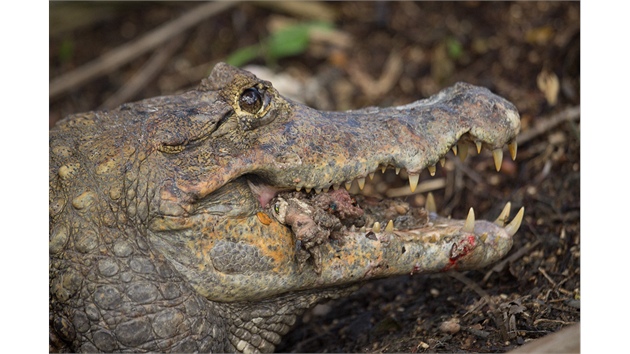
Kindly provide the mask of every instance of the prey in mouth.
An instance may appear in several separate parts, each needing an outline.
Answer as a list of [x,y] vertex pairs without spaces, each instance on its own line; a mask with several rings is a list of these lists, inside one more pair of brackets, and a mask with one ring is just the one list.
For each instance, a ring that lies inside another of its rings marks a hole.
[[[407,169],[410,190],[415,191],[421,170],[426,169],[432,174],[451,150],[464,159],[470,148],[491,149],[497,171],[501,165],[504,149],[515,159],[517,148],[515,138],[520,128],[519,116],[513,104],[483,88],[460,83],[429,98],[403,106],[340,112],[322,112],[285,99],[270,84],[248,73],[227,66],[199,88],[221,115],[198,132],[208,135],[187,140],[175,149],[172,144],[161,144],[174,152],[167,156],[177,168],[169,167],[175,177],[162,186],[159,214],[150,225],[152,240],[159,245],[202,294],[212,300],[232,301],[266,297],[323,286],[336,286],[392,275],[484,267],[508,253],[523,216],[522,209],[509,224],[509,204],[494,223],[475,219],[472,209],[466,221],[439,217],[434,206],[428,204],[426,209],[413,208],[401,200],[378,200],[362,196],[351,196],[345,190],[355,181],[361,189],[371,175],[390,169]],[[218,290],[217,283],[230,285]]]

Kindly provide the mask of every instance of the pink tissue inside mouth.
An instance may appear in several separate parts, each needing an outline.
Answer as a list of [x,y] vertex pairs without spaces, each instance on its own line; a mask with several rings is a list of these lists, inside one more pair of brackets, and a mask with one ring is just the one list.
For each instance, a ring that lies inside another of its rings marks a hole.
[[259,184],[255,184],[248,180],[248,184],[251,190],[259,201],[261,207],[265,208],[269,203],[276,195],[276,194],[284,189],[277,188],[263,183]]

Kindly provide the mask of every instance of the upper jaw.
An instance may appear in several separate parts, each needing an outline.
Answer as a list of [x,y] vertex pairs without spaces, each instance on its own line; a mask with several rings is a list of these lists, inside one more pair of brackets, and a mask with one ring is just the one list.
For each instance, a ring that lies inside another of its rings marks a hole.
[[488,149],[492,151],[496,168],[500,169],[505,145],[513,159],[516,154],[515,138],[520,129],[519,116],[513,104],[483,88],[460,83],[427,99],[403,106],[382,109],[374,108],[344,112],[320,112],[299,104],[285,102],[280,95],[276,98],[287,111],[267,124],[245,133],[248,139],[243,148],[230,151],[225,158],[216,160],[207,178],[194,182],[180,181],[180,188],[199,197],[207,195],[240,176],[250,174],[261,176],[268,184],[280,189],[324,190],[339,187],[357,180],[360,187],[371,173],[388,168],[406,169],[410,178],[410,188],[414,190],[421,170],[426,169],[433,175],[438,163],[443,163],[445,154],[452,150],[464,158],[469,149]]

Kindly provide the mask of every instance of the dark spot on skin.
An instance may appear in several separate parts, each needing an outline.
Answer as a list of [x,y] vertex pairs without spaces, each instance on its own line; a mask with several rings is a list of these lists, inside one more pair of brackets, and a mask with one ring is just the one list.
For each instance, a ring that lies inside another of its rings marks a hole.
[[401,254],[404,254],[406,251],[406,249],[403,245]]
[[366,233],[365,237],[372,240],[376,241],[377,239],[377,237],[376,237],[374,232],[370,231]]

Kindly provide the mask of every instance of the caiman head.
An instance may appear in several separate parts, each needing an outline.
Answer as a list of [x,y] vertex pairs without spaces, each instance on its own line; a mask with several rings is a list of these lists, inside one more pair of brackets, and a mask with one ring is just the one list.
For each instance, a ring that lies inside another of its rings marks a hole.
[[[158,192],[148,200],[148,231],[151,241],[160,247],[201,294],[212,300],[223,301],[258,299],[288,292],[318,287],[340,285],[388,275],[480,267],[500,258],[508,251],[520,220],[504,229],[502,220],[497,224],[471,219],[466,222],[439,218],[430,211],[428,217],[405,226],[394,217],[379,220],[385,215],[368,215],[367,206],[357,205],[364,212],[355,228],[327,206],[315,207],[306,194],[334,191],[356,179],[361,187],[369,174],[388,168],[407,169],[411,190],[415,189],[420,171],[426,168],[433,169],[449,150],[458,147],[461,155],[470,144],[493,150],[498,169],[502,159],[502,149],[507,143],[513,156],[516,150],[515,138],[520,126],[518,113],[512,104],[483,88],[460,83],[428,99],[403,106],[384,109],[374,108],[345,112],[321,112],[282,98],[270,83],[259,79],[249,73],[220,63],[195,92],[184,95],[179,103],[162,106],[159,101],[146,102],[154,110],[146,123],[147,158],[140,166],[141,173]],[[327,225],[313,215],[323,210],[333,215],[335,226]],[[345,196],[332,196],[329,201],[335,205]],[[285,197],[275,197],[283,191],[298,191]],[[305,247],[312,256],[309,262],[304,254]],[[509,210],[499,218],[504,221]]]
[[[200,294],[211,301],[233,303],[338,288],[375,278],[396,275],[482,267],[507,254],[522,217],[522,210],[508,226],[509,206],[494,223],[475,219],[472,213],[466,221],[438,217],[433,206],[419,211],[400,201],[350,197],[343,187],[356,180],[361,188],[370,174],[388,169],[406,169],[412,192],[423,168],[433,173],[437,165],[451,149],[465,155],[469,145],[492,150],[498,168],[502,161],[502,150],[507,144],[513,159],[516,152],[515,138],[521,125],[515,106],[486,89],[460,83],[429,98],[403,106],[340,112],[321,112],[283,98],[269,82],[258,79],[251,73],[220,63],[196,90],[180,95],[150,99],[126,105],[112,111],[87,113],[61,122],[58,129],[66,135],[51,132],[51,176],[51,182],[60,185],[51,189],[51,218],[68,208],[60,194],[71,194],[73,210],[79,213],[98,199],[98,222],[107,232],[96,231],[107,243],[117,229],[135,228],[145,241],[141,244],[160,254]],[[61,221],[51,226],[51,254],[59,252],[63,239]],[[68,184],[80,168],[93,171],[81,179],[88,188]],[[64,163],[71,154],[81,154],[82,164]],[[82,239],[77,247],[93,245]],[[80,216],[87,223],[90,217]]]

